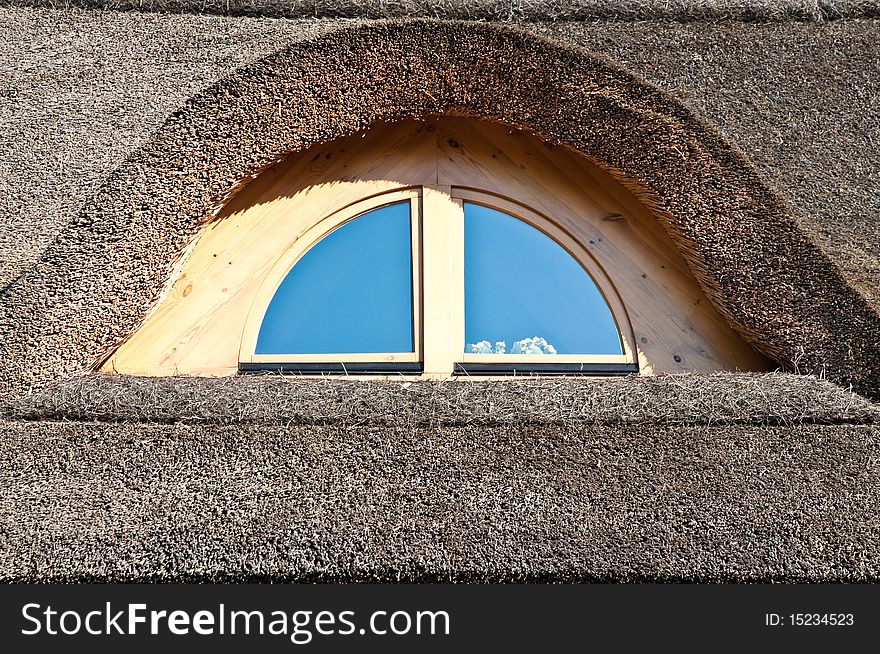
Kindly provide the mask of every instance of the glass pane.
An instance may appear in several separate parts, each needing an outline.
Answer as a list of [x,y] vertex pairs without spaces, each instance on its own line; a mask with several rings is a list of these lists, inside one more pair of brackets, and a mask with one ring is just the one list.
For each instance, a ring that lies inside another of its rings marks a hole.
[[410,203],[405,201],[374,209],[342,225],[311,247],[292,268],[278,289],[266,312],[257,341],[256,354],[289,354],[413,352],[413,326]]
[[590,276],[578,262],[554,240],[526,223],[500,211],[466,202],[464,206],[465,258],[465,353],[481,354],[622,354],[621,340],[609,307]]

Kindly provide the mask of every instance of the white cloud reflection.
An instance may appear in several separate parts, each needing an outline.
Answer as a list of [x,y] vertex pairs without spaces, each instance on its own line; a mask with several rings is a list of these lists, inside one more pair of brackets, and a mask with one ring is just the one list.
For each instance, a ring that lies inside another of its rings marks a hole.
[[488,340],[484,340],[477,343],[473,343],[467,344],[466,352],[470,354],[506,354],[506,342],[502,341],[498,341],[493,346]]
[[[509,353],[512,354],[542,354],[553,355],[557,354],[556,348],[542,337],[536,336],[519,340],[514,343]],[[507,347],[505,341],[499,341],[492,345],[488,340],[483,340],[476,343],[468,343],[465,351],[470,354],[507,354]]]

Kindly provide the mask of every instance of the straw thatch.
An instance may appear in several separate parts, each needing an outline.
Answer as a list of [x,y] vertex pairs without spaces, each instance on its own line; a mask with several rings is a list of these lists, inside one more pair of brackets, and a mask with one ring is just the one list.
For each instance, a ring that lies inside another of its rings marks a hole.
[[288,152],[356,131],[375,121],[455,111],[529,127],[553,141],[569,144],[613,172],[655,207],[712,301],[745,338],[776,360],[810,370],[825,367],[830,378],[867,394],[878,393],[879,315],[804,233],[790,209],[764,182],[740,152],[678,102],[586,51],[535,38],[519,31],[475,24],[406,21],[352,26],[306,40],[236,72],[191,101],[108,179],[102,189],[60,234],[38,263],[7,289],[0,304],[0,353],[8,363],[0,383],[17,392],[84,369],[137,326],[167,278],[175,259],[222,200],[242,179]]
[[[274,156],[362,128],[377,116],[416,115],[463,103],[477,116],[518,122],[611,161],[584,133],[624,149],[615,171],[646,183],[644,198],[666,209],[703,282],[717,285],[732,321],[776,347],[802,371],[826,363],[833,377],[876,389],[880,271],[876,142],[880,142],[880,108],[869,90],[879,82],[880,21],[822,21],[858,15],[856,2],[808,3],[801,17],[792,2],[645,2],[629,18],[726,19],[809,19],[799,24],[519,23],[519,29],[551,37],[556,45],[507,31],[456,25],[230,19],[208,16],[0,9],[0,406],[0,581],[640,581],[880,581],[880,436],[876,406],[822,379],[781,374],[437,384],[301,381],[261,375],[226,379],[79,377],[59,382],[135,327],[180,250],[226,192]],[[745,150],[751,162],[687,109],[579,47],[606,54],[682,100]],[[630,119],[649,161],[628,156],[637,146],[588,120],[590,112],[612,125]],[[600,88],[603,103],[585,104],[578,90]],[[301,111],[274,123],[278,101]],[[369,7],[426,7],[417,0],[377,3]],[[502,7],[502,3],[461,1],[456,8]],[[692,159],[666,157],[684,142]],[[269,56],[218,84],[227,72]],[[777,187],[770,193],[752,163]],[[579,3],[546,4],[562,13]],[[588,12],[611,5],[583,0]],[[412,79],[429,80],[407,96]],[[810,243],[817,238],[833,265]],[[538,4],[523,0],[521,17]],[[255,13],[270,5],[251,0]]]
[[335,27],[332,22],[225,19],[204,16],[0,9],[0,152],[0,290],[31,266],[111,172],[189,98],[237,67],[276,51],[281,43],[317,35]]
[[746,21],[821,21],[880,16],[880,3],[874,0],[524,0],[0,0],[0,5],[32,7],[73,8],[203,13],[236,16],[253,16],[299,18],[366,18],[370,19],[414,17],[502,21],[520,20],[541,21],[585,20]]
[[[606,55],[683,100],[737,143],[798,212],[799,221],[834,259],[849,282],[880,308],[880,220],[880,195],[872,191],[880,170],[874,144],[880,141],[880,106],[866,90],[880,84],[880,21],[848,20],[825,23],[732,24],[631,22],[521,22],[519,27]],[[339,27],[336,22],[216,18],[211,16],[6,9],[0,21],[0,61],[8,61],[0,87],[0,156],[6,188],[0,195],[0,288],[28,268],[118,163],[193,94],[244,63],[276,51],[279,45]]]
[[[880,21],[846,20],[827,23],[732,24],[629,22],[533,22],[519,27],[606,55],[688,103],[735,142],[796,209],[799,221],[833,258],[849,282],[880,308],[880,220],[880,194],[872,192],[880,171],[875,144],[880,141],[880,106],[867,90],[880,84]],[[28,268],[118,163],[193,94],[244,63],[276,51],[280,44],[313,36],[338,26],[334,21],[225,19],[207,16],[0,9],[0,61],[8,61],[0,87],[0,158],[3,162],[4,193],[0,193],[0,288]]]
[[782,425],[880,422],[880,407],[825,380],[790,374],[719,374],[599,379],[516,380],[495,382],[420,382],[316,380],[297,380],[277,375],[212,378],[182,377],[148,378],[117,375],[97,375],[71,380],[26,399],[12,410],[13,416],[29,420],[90,420],[124,422],[238,424],[420,426],[626,424],[659,425]]
[[354,427],[211,426],[41,422],[0,424],[0,581],[642,581],[880,581],[880,430],[877,426],[711,427],[626,426]]
[[[653,23],[587,25],[583,23],[535,24],[532,29],[544,35],[604,53],[650,79],[697,110],[733,140],[793,207],[799,223],[835,262],[848,282],[880,311],[880,229],[880,193],[875,193],[873,180],[880,176],[880,161],[874,144],[880,141],[880,104],[869,90],[880,85],[880,21],[843,21],[819,26],[791,24],[746,26],[741,24],[711,25],[661,25]],[[674,42],[678,54],[669,52]]]

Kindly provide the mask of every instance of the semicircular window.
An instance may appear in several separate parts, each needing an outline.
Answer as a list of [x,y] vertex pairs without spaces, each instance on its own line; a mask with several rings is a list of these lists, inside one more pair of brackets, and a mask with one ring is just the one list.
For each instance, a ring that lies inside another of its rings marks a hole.
[[410,203],[406,201],[378,207],[342,224],[314,244],[292,267],[277,289],[266,311],[260,328],[255,350],[256,355],[287,355],[296,360],[296,355],[364,354],[388,354],[383,359],[395,358],[390,353],[414,353],[412,260]]
[[410,190],[394,191],[404,201],[366,199],[366,207],[326,218],[334,227],[308,245],[308,236],[303,236],[303,250],[290,250],[291,259],[281,258],[276,265],[280,272],[270,292],[261,318],[248,333],[239,370],[308,373],[377,373],[420,372],[428,375],[469,374],[625,374],[639,370],[625,349],[615,316],[585,262],[563,246],[565,234],[543,231],[538,214],[531,221],[463,197],[430,189]]
[[533,226],[502,211],[465,201],[464,206],[465,355],[619,355],[623,353],[621,337],[610,308],[592,278],[582,265],[557,242]]

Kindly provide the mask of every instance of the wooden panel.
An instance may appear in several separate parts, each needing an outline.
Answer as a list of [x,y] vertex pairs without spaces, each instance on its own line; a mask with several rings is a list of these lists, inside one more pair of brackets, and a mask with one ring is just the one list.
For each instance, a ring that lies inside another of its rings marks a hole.
[[450,375],[453,371],[454,342],[450,337],[455,331],[455,308],[456,295],[451,270],[451,264],[454,254],[454,240],[452,216],[454,206],[451,200],[448,187],[434,186],[425,186],[423,192],[423,222],[424,244],[422,254],[424,265],[424,372],[428,375]]
[[320,148],[314,148],[265,172],[231,201],[217,219],[204,229],[171,290],[145,322],[118,350],[105,365],[103,370],[150,375],[190,374],[199,375],[235,374],[244,327],[256,292],[274,263],[321,219],[364,198],[436,178],[436,148],[433,133],[427,132],[428,125],[410,123],[404,128],[379,125],[365,137],[359,136]]
[[[301,153],[264,172],[227,204],[217,219],[205,227],[169,291],[144,323],[108,360],[103,370],[152,375],[187,374],[233,374],[236,370],[247,321],[259,290],[284,254],[308,244],[307,232],[325,218],[368,197],[406,187],[452,187],[452,193],[474,188],[504,197],[498,201],[521,203],[552,221],[554,228],[590,255],[594,267],[606,276],[620,304],[613,312],[626,314],[627,345],[635,348],[641,373],[723,369],[764,370],[772,364],[752,350],[720,317],[699,288],[662,227],[646,207],[607,174],[565,148],[547,145],[532,135],[500,125],[457,118],[375,125],[367,132]],[[437,243],[426,226],[426,243]],[[460,237],[451,232],[449,247]],[[426,191],[426,200],[440,189]]]

